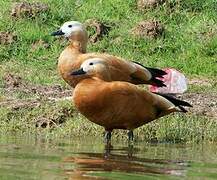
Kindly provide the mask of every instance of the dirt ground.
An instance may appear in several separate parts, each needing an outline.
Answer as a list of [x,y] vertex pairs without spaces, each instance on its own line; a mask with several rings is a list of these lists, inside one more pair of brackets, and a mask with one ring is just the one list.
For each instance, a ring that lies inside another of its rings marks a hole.
[[217,118],[217,93],[209,93],[203,92],[205,93],[187,93],[183,94],[181,98],[186,100],[193,105],[193,108],[189,109],[189,111],[196,115],[203,116],[211,117],[213,118]]
[[[4,85],[2,89],[4,96],[0,98],[0,107],[6,107],[11,108],[14,110],[18,110],[24,108],[30,108],[30,109],[41,106],[39,105],[45,101],[50,102],[54,102],[62,100],[72,100],[72,89],[68,88],[69,89],[64,89],[59,85],[45,86],[28,84],[18,76],[11,74],[6,74],[3,79],[4,79]],[[217,118],[217,92],[208,93],[206,92],[199,93],[195,92],[185,93],[183,95],[179,95],[178,97],[187,101],[193,105],[193,107],[188,110],[195,115],[211,117],[212,118]],[[21,92],[28,95],[34,95],[32,99],[19,99],[13,98],[13,94],[17,92]],[[189,84],[193,84],[199,80],[192,79]],[[209,86],[209,82],[206,82],[207,86]]]
[[[3,95],[0,99],[0,107],[6,107],[11,108],[14,110],[18,110],[22,108],[32,108],[37,107],[42,103],[46,101],[51,102],[53,102],[66,99],[71,99],[72,93],[72,89],[64,89],[59,85],[46,86],[40,85],[36,85],[30,84],[26,82],[20,77],[16,75],[12,74],[8,73],[10,74],[6,74],[3,78],[3,82],[4,81],[2,89]],[[21,99],[14,98],[14,94],[16,94],[17,93],[21,93],[28,96],[32,96],[32,98],[19,98]]]

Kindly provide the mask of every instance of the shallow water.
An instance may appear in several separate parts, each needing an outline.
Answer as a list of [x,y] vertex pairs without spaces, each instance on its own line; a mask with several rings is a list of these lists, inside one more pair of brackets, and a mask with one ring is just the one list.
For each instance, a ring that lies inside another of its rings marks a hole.
[[185,145],[181,144],[147,144],[143,142],[138,142],[128,148],[127,143],[113,141],[113,150],[106,150],[100,138],[88,139],[62,139],[47,141],[34,137],[15,137],[0,137],[0,179],[47,179],[45,180],[54,179],[93,180],[97,179],[101,180],[108,179],[126,180],[158,179],[217,179],[217,144],[189,144]]

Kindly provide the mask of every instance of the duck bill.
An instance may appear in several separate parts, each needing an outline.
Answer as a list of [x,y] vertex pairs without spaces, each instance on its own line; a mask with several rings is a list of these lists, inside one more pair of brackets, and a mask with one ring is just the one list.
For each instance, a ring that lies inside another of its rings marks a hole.
[[60,36],[65,34],[65,33],[61,31],[63,30],[57,30],[59,31],[53,32],[52,31],[51,36]]
[[83,75],[87,73],[83,70],[83,68],[80,69],[70,72],[72,73],[70,74],[74,76],[79,75]]

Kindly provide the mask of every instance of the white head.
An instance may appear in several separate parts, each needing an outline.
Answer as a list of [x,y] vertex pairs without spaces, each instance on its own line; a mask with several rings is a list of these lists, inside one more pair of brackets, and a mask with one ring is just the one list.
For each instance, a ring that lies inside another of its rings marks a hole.
[[86,29],[85,28],[80,22],[76,21],[70,21],[66,22],[62,25],[58,31],[52,33],[51,35],[56,36],[60,35],[64,35],[65,37],[70,38],[74,34],[79,33],[83,33],[81,34],[87,35]]
[[105,60],[104,60],[100,58],[92,58],[85,61],[81,64],[80,69],[74,71],[70,74],[75,76],[78,75],[86,75],[100,77],[105,80],[108,80],[110,76],[109,75],[108,70],[108,66]]

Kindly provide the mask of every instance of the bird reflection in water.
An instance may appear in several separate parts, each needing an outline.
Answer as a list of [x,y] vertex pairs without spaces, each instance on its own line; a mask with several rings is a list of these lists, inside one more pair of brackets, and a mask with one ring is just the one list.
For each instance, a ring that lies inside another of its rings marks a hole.
[[152,159],[137,157],[133,154],[136,154],[140,151],[131,145],[129,147],[116,149],[110,148],[105,148],[103,153],[80,153],[76,154],[72,157],[68,157],[64,159],[64,163],[69,163],[73,165],[73,169],[69,169],[65,170],[66,174],[69,175],[69,179],[84,180],[91,180],[98,179],[103,180],[108,178],[96,176],[92,176],[91,173],[96,174],[102,172],[106,172],[129,173],[143,175],[164,175],[181,176],[185,176],[185,169],[188,164],[187,162],[181,161],[161,159]]

